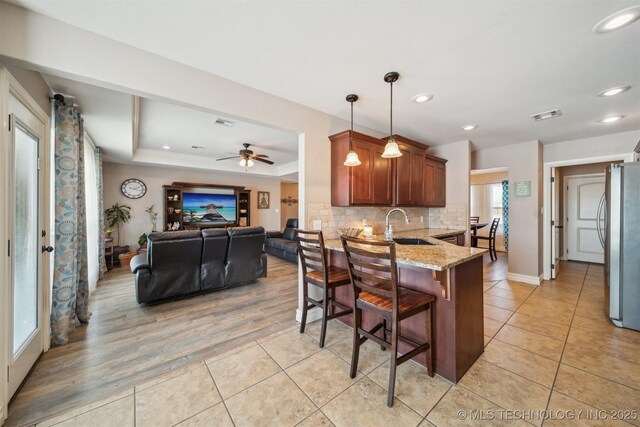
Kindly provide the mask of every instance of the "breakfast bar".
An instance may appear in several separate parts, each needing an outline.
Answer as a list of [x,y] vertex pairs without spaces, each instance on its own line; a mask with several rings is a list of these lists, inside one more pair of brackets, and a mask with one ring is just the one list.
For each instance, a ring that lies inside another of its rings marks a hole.
[[[395,233],[399,286],[436,296],[432,317],[433,361],[434,372],[455,383],[459,380],[483,352],[484,344],[483,321],[483,264],[482,257],[486,250],[447,243],[457,236],[464,235],[464,230],[436,229],[421,229]],[[425,313],[401,322],[401,334],[417,342],[424,342]],[[348,269],[346,258],[340,239],[325,240],[325,246],[329,252],[330,265]],[[336,288],[335,300],[352,308],[354,302],[351,287]],[[363,326],[369,328],[375,324],[375,320],[364,313]],[[419,364],[426,365],[425,354],[420,354],[414,358]],[[338,319],[351,326],[353,321],[351,314]],[[370,239],[383,241],[384,235],[375,235]],[[408,350],[401,341],[399,348],[400,353]]]

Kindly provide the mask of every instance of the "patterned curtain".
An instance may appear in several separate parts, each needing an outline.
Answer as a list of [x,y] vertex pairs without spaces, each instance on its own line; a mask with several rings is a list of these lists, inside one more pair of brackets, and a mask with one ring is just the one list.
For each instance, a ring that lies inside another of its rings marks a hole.
[[99,278],[103,278],[104,274],[107,270],[105,256],[105,252],[103,232],[105,229],[104,210],[103,201],[103,188],[102,165],[102,150],[96,147],[94,151],[95,155],[95,170],[98,201],[98,228],[99,234],[98,236]]
[[55,107],[55,248],[51,319],[51,329],[52,341],[55,346],[68,343],[68,335],[82,322],[88,322],[90,315],[88,308],[89,290],[87,264],[86,217],[84,181],[83,138],[83,122],[81,116],[72,103],[55,100]]
[[508,251],[509,237],[509,185],[507,179],[502,182],[502,192],[503,218],[504,242],[505,251]]

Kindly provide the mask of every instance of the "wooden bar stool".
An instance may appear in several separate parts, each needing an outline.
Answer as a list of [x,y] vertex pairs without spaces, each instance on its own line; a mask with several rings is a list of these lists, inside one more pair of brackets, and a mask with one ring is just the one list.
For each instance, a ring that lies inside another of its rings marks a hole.
[[494,218],[491,225],[490,229],[489,236],[475,236],[476,240],[488,240],[489,244],[489,251],[491,260],[494,261],[497,259],[496,246],[496,237],[497,229],[499,224],[500,218]]
[[[341,236],[342,244],[347,258],[354,297],[354,330],[350,377],[356,377],[360,346],[369,338],[387,349],[391,349],[390,362],[390,369],[387,406],[392,407],[394,395],[396,370],[397,366],[412,358],[422,352],[426,352],[428,376],[433,376],[432,355],[431,309],[435,296],[415,291],[398,286],[395,242],[368,241],[349,237]],[[427,342],[421,344],[400,335],[400,321],[426,311],[425,334]],[[362,329],[362,314],[363,310],[379,317],[382,320],[369,330]],[[398,341],[402,341],[412,346],[412,350],[398,357]],[[380,329],[382,333],[382,338],[375,335]]]
[[[307,231],[295,229],[294,234],[298,247],[298,253],[301,261],[303,276],[303,303],[300,333],[304,332],[306,324],[307,311],[315,306],[322,309],[321,331],[319,344],[320,348],[324,347],[326,332],[327,321],[351,313],[352,309],[336,301],[334,289],[340,286],[348,285],[350,281],[348,270],[327,265],[326,254],[322,231]],[[323,298],[319,301],[308,296],[308,284],[314,285],[323,289]],[[335,307],[340,307],[342,311],[335,313]]]

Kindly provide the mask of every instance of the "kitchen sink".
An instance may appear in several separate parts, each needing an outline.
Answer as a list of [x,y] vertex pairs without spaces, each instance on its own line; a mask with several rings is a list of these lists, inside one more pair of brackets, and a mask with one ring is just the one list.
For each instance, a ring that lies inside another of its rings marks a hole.
[[418,238],[394,238],[393,241],[398,244],[401,245],[434,245],[434,244],[426,240]]

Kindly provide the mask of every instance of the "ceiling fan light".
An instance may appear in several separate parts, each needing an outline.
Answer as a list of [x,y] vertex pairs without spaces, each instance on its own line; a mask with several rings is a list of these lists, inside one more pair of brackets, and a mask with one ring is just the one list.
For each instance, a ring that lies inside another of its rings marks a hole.
[[389,139],[386,145],[383,154],[380,156],[383,158],[394,158],[402,156],[402,154],[400,150],[398,145],[392,137],[391,139]]
[[240,160],[239,165],[246,168],[254,166],[255,163],[250,159],[246,159],[244,158]]
[[361,163],[356,152],[352,150],[350,150],[348,154],[344,163],[345,166],[353,167],[354,166],[359,166]]

